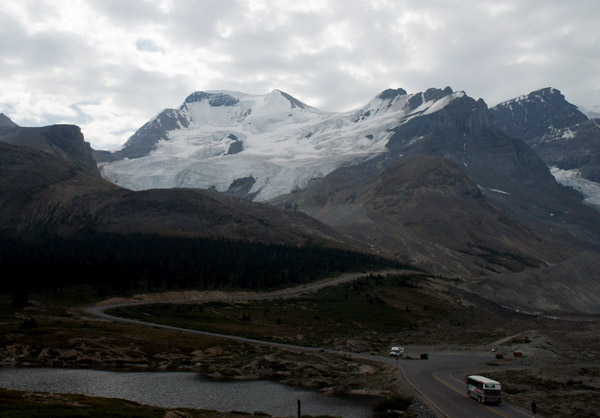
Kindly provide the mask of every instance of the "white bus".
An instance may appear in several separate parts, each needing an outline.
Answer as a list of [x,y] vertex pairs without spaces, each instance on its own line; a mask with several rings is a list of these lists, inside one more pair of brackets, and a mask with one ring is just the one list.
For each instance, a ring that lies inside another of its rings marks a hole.
[[499,382],[490,379],[483,376],[475,375],[471,375],[466,377],[467,389],[467,395],[478,400],[481,403],[501,403],[501,386]]

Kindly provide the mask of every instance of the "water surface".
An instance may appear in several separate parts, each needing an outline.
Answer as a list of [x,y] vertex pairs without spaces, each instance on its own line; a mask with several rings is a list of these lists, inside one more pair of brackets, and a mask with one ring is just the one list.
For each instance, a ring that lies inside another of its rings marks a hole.
[[312,415],[329,415],[347,418],[365,418],[371,416],[371,407],[368,402],[352,399],[329,397],[315,391],[296,388],[269,381],[218,382],[200,378],[195,372],[114,372],[78,369],[27,368],[0,368],[0,386],[7,389],[56,393],[72,393],[111,398],[121,398],[151,405],[172,408],[187,407],[226,411],[236,410],[250,412],[261,411],[279,417],[297,416],[297,402],[299,398],[302,403],[302,413]]

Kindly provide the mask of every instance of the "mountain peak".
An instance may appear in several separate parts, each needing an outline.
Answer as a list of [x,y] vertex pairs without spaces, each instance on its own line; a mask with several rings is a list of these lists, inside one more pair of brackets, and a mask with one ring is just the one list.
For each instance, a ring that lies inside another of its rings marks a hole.
[[272,91],[278,93],[290,102],[292,108],[295,108],[306,109],[308,106],[299,100],[287,93],[277,89],[276,89]]
[[564,95],[561,92],[561,91],[555,88],[551,87],[547,87],[534,91],[529,94],[532,96],[536,95],[543,96],[555,96],[560,97],[564,99]]
[[209,105],[213,107],[230,106],[235,106],[240,100],[227,92],[219,91],[212,91],[208,92],[202,91],[198,91],[191,94],[185,99],[184,104],[191,103],[206,101]]
[[576,106],[568,102],[559,90],[551,87],[547,87],[501,103],[491,109],[498,123],[507,134],[515,138],[526,140],[542,136],[555,130],[564,128],[587,121],[588,117],[581,112]]
[[0,127],[17,127],[19,126],[15,123],[8,117],[3,113],[0,113]]
[[391,89],[391,88],[385,90],[375,97],[382,100],[393,99],[399,96],[403,96],[408,94],[405,89],[400,88],[396,89]]
[[435,112],[441,109],[454,99],[460,97],[464,96],[464,92],[454,92],[449,86],[443,89],[431,88],[423,92],[413,94],[409,94],[402,88],[385,90],[375,97],[356,113],[354,122],[363,121],[377,115],[385,115],[396,114],[398,120],[409,116],[415,117],[423,114],[427,114]]
[[273,89],[270,93],[262,95],[257,95],[223,90],[205,91],[197,91],[191,94],[185,99],[183,104],[180,109],[184,109],[186,104],[205,102],[209,104],[212,107],[232,107],[237,105],[242,101],[249,101],[254,99],[252,98],[262,98],[265,102],[269,102],[273,98],[284,98],[287,103],[288,101],[291,108],[307,109],[309,106],[284,91],[277,89]]
[[[391,130],[405,121],[433,114],[466,95],[446,87],[408,95],[404,89],[389,89],[382,92],[361,109],[337,114],[320,111],[305,104],[287,93],[277,89],[262,95],[224,91],[198,91],[189,96],[178,110],[167,109],[147,123],[131,137],[122,151],[102,167],[102,174],[123,186],[135,189],[158,187],[186,187],[215,188],[221,192],[242,191],[256,200],[263,201],[299,189],[312,179],[324,176],[341,164],[385,153]],[[124,157],[130,160],[115,164],[110,163]]]
[[433,88],[431,88],[427,89],[423,94],[426,101],[437,100],[438,100],[446,96],[452,95],[455,92],[448,86],[443,89]]

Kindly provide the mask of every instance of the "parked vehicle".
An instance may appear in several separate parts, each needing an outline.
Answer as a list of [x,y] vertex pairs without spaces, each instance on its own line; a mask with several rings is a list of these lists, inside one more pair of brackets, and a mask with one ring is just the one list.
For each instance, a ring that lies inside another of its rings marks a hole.
[[476,399],[481,403],[501,403],[501,383],[483,376],[475,375],[471,375],[466,377],[467,389],[467,394],[472,398]]
[[393,346],[395,347],[391,347],[389,354],[390,357],[394,357],[399,358],[397,357],[402,357],[404,353],[404,348],[399,346]]

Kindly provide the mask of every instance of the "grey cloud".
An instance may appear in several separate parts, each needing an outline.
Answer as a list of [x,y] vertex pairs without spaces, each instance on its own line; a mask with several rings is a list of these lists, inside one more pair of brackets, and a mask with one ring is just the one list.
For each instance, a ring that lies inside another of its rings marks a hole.
[[200,44],[206,44],[215,41],[217,36],[217,25],[221,20],[234,26],[240,22],[243,18],[239,7],[236,1],[230,0],[206,0],[201,2],[192,0],[182,0],[173,2],[173,8],[169,13],[162,16],[160,22],[166,27],[167,31],[178,45],[185,47],[194,47]]
[[88,5],[94,9],[99,15],[121,26],[134,26],[141,23],[150,22],[156,22],[161,20],[164,16],[156,2],[152,2],[141,0],[104,0],[100,1],[94,1],[88,2]]
[[[37,74],[43,78],[51,76],[48,71],[57,68],[75,68],[81,65],[89,54],[89,49],[79,39],[60,32],[41,32],[29,34],[24,25],[19,22],[2,17],[0,23],[0,48],[2,52],[2,59],[13,63],[14,71],[23,75]],[[43,88],[54,88],[57,83],[49,82]]]
[[[248,3],[234,0],[174,1],[166,14],[157,3],[140,0],[104,0],[86,3],[111,27],[128,30],[135,35],[137,50],[162,53],[166,62],[182,56],[200,64],[182,75],[183,63],[174,62],[174,70],[151,70],[150,64],[109,62],[95,46],[60,32],[29,35],[23,24],[0,14],[0,74],[5,81],[20,76],[32,93],[59,94],[73,105],[88,98],[111,100],[117,113],[134,113],[148,119],[166,107],[175,107],[194,90],[228,89],[260,93],[279,88],[312,105],[328,111],[337,111],[365,103],[384,89],[401,87],[412,93],[431,87],[452,87],[491,104],[546,86],[558,87],[573,102],[590,105],[599,103],[600,83],[600,45],[596,27],[600,17],[600,9],[594,1],[519,0],[450,2],[429,0],[420,2],[396,1],[378,9],[367,2],[323,1],[324,11],[299,10],[282,15],[278,8],[284,3],[274,2],[252,20],[248,18]],[[351,49],[332,43],[330,28],[338,25],[348,28]],[[533,59],[518,60],[524,57],[535,57],[546,53],[550,61],[539,64]],[[11,107],[10,90],[0,93],[0,102]],[[297,51],[297,39],[316,50],[308,52]],[[52,6],[31,13],[53,15]],[[492,13],[490,7],[507,6],[505,11]],[[233,30],[223,36],[218,30],[227,25]],[[209,76],[201,72],[205,65],[214,71]],[[420,19],[421,14],[429,16],[433,23]],[[90,116],[79,114],[81,122]],[[356,73],[347,70],[344,66],[352,66]],[[143,54],[150,60],[154,54]]]

